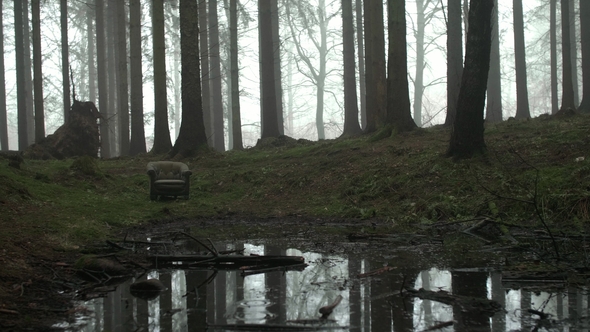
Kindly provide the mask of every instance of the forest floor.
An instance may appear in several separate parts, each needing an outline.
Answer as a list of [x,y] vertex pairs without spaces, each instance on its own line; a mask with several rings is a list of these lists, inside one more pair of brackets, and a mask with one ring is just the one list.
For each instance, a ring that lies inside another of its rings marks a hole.
[[[561,238],[579,238],[588,231],[590,216],[590,115],[561,114],[524,121],[511,120],[486,127],[487,154],[467,160],[455,161],[445,156],[450,134],[449,128],[436,127],[380,138],[379,133],[362,137],[314,142],[284,137],[262,141],[257,146],[240,151],[210,154],[183,160],[192,169],[190,200],[150,201],[146,163],[166,157],[148,155],[92,161],[82,159],[57,161],[17,160],[0,154],[0,330],[51,330],[51,325],[78,310],[72,306],[72,284],[68,282],[75,274],[74,261],[105,240],[122,238],[127,230],[160,227],[172,222],[201,223],[193,231],[194,236],[213,239],[277,237],[286,224],[311,227],[327,238],[333,235],[354,234],[439,233],[449,225],[476,226],[483,221],[496,224],[502,232],[513,226],[550,238],[557,234]],[[578,251],[576,267],[586,266],[590,261],[583,253],[587,247],[585,239]],[[341,222],[347,227],[332,227]],[[508,241],[501,235],[497,241]]]

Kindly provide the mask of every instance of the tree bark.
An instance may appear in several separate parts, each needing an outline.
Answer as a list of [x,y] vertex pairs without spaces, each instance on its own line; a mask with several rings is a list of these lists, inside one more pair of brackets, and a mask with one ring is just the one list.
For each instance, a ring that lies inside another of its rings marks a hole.
[[579,108],[580,112],[590,113],[590,2],[586,0],[580,0],[579,9],[580,7],[580,22],[581,30],[580,28],[582,57],[582,76],[583,86],[582,101]]
[[219,33],[218,23],[217,0],[209,0],[208,4],[209,30],[209,38],[210,48],[209,46],[210,58],[211,110],[213,121],[213,138],[214,146],[217,151],[225,151],[224,128],[224,114],[221,87],[221,65],[220,56]]
[[7,114],[6,97],[5,74],[4,51],[4,29],[3,22],[4,24],[2,6],[3,8],[3,1],[0,1],[0,54],[3,54],[0,58],[0,151],[9,151],[8,132]]
[[104,23],[104,0],[95,0],[96,22],[96,38],[97,60],[97,70],[98,74],[97,78],[99,98],[100,124],[100,154],[102,158],[111,158],[110,139],[110,132],[108,122],[109,117],[108,106],[107,74],[105,30]]
[[579,104],[578,74],[577,61],[578,60],[577,53],[578,55],[577,48],[576,28],[575,15],[575,0],[569,0],[569,19],[570,41],[570,45],[571,49],[570,54],[571,54],[572,72],[572,81],[574,97],[574,105],[578,106]]
[[514,39],[515,43],[515,62],[516,82],[517,108],[515,118],[518,119],[530,118],[530,112],[528,98],[527,76],[526,59],[524,32],[523,12],[522,5],[522,0],[513,0]]
[[32,22],[33,44],[33,56],[34,78],[34,100],[35,142],[38,143],[45,137],[44,109],[43,100],[43,86],[42,63],[41,37],[40,28],[40,0],[32,0]]
[[497,123],[503,120],[501,85],[501,66],[500,61],[499,38],[498,1],[499,0],[495,0],[492,21],[492,39],[490,59],[490,70],[488,79],[487,92],[486,115],[486,121],[489,123]]
[[494,0],[472,0],[470,4],[469,17],[469,30],[467,36],[465,63],[457,107],[457,112],[452,131],[448,155],[457,158],[468,158],[476,154],[485,152],[486,148],[484,137],[484,120],[483,116],[487,81],[489,70],[492,25],[491,18]]
[[154,144],[151,152],[157,154],[168,153],[172,147],[168,122],[167,101],[166,73],[165,52],[164,21],[163,0],[153,0],[152,9],[153,35],[154,89],[155,103],[155,115]]
[[367,121],[366,132],[373,132],[385,125],[387,121],[387,91],[386,70],[384,36],[383,11],[383,4],[379,1],[364,1],[364,6],[365,18],[364,22],[365,30],[365,37],[366,81]]
[[460,90],[463,67],[463,49],[461,0],[448,0],[447,45],[447,112],[444,126],[452,126],[456,116],[458,96]]
[[129,154],[132,156],[139,154],[146,153],[145,134],[145,130],[143,120],[144,113],[143,108],[143,83],[142,60],[141,33],[141,0],[130,0],[130,57],[130,77],[131,81],[130,90],[131,114],[131,137]]
[[569,9],[569,0],[561,0],[562,37],[562,85],[562,100],[561,109],[564,110],[570,108],[575,110],[574,91],[572,73],[571,51],[570,34]]
[[261,92],[262,112],[262,129],[261,138],[278,137],[280,134],[278,127],[278,122],[276,108],[276,94],[274,80],[274,58],[272,44],[271,9],[271,0],[258,0],[258,8],[260,51]]
[[342,0],[343,50],[343,59],[344,105],[345,113],[344,126],[342,136],[355,136],[362,133],[358,120],[358,104],[356,88],[355,58],[354,29],[353,17],[352,0]]
[[116,115],[118,114],[117,95],[116,73],[117,69],[115,34],[114,28],[116,12],[114,8],[118,0],[108,0],[106,10],[106,42],[107,54],[108,92],[108,109],[110,116],[108,119],[109,131],[111,132],[110,149],[112,157],[117,156],[118,151],[118,131],[117,127],[118,123],[118,119]]
[[417,127],[411,115],[411,107],[410,105],[407,72],[406,28],[405,7],[405,0],[388,0],[388,23],[389,47],[388,58],[387,97],[387,112],[388,124],[392,124],[394,129],[398,132],[409,131]]
[[233,150],[242,150],[243,148],[241,125],[241,118],[239,92],[239,77],[238,48],[238,31],[237,26],[238,22],[237,17],[237,0],[230,0],[230,60],[231,82],[231,102],[232,124],[232,130]]
[[181,55],[182,67],[181,65],[182,95],[182,120],[179,135],[172,150],[169,155],[172,157],[178,156],[183,157],[191,157],[202,151],[207,150],[207,138],[205,134],[201,93],[199,54],[198,3],[192,0],[180,0],[180,5]]

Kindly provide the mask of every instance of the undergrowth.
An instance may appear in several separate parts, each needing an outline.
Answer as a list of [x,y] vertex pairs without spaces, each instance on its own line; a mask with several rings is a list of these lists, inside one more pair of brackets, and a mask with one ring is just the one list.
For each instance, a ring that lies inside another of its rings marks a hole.
[[590,213],[590,180],[589,137],[590,118],[580,115],[567,118],[542,117],[528,121],[510,121],[486,127],[487,155],[458,162],[444,156],[450,134],[447,128],[437,127],[376,138],[371,136],[318,142],[285,139],[242,151],[209,154],[184,160],[192,171],[190,200],[149,200],[148,178],[145,171],[147,162],[166,158],[150,155],[102,160],[83,158],[60,161],[23,160],[18,168],[10,166],[8,160],[0,158],[0,225],[8,231],[0,233],[2,243],[43,236],[64,248],[74,248],[83,243],[108,237],[114,231],[153,219],[239,216],[260,217],[297,216],[364,220],[375,219],[388,221],[392,231],[415,229],[416,225],[459,220],[481,216],[523,225],[536,225],[539,221],[530,202],[535,193],[549,227],[585,231]]

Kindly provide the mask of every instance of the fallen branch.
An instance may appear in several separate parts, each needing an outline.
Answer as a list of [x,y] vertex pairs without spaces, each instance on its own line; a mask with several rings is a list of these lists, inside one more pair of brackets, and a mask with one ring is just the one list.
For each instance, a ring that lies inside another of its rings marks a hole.
[[341,303],[342,297],[341,295],[338,295],[334,302],[329,305],[322,307],[319,309],[319,313],[322,314],[321,319],[326,319],[333,311],[336,306]]
[[386,266],[381,268],[365,273],[356,275],[359,278],[363,278],[372,276],[379,275],[392,270],[394,269],[394,267]]
[[172,266],[180,268],[185,267],[214,267],[220,269],[239,269],[244,267],[261,266],[271,267],[284,266],[299,265],[305,262],[304,258],[300,256],[240,256],[232,255],[211,257],[213,256],[191,255],[157,255],[148,257],[151,261],[153,265],[161,267],[164,266]]

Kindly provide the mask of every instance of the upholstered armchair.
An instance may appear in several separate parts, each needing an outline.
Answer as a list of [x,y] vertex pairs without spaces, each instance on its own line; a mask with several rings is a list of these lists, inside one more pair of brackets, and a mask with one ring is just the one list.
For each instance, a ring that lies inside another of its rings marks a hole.
[[186,199],[189,199],[190,181],[190,176],[192,173],[186,164],[180,162],[166,161],[157,161],[155,162],[149,162],[147,166],[147,173],[150,178],[150,200],[156,200],[160,196],[171,196],[175,197],[182,196]]

